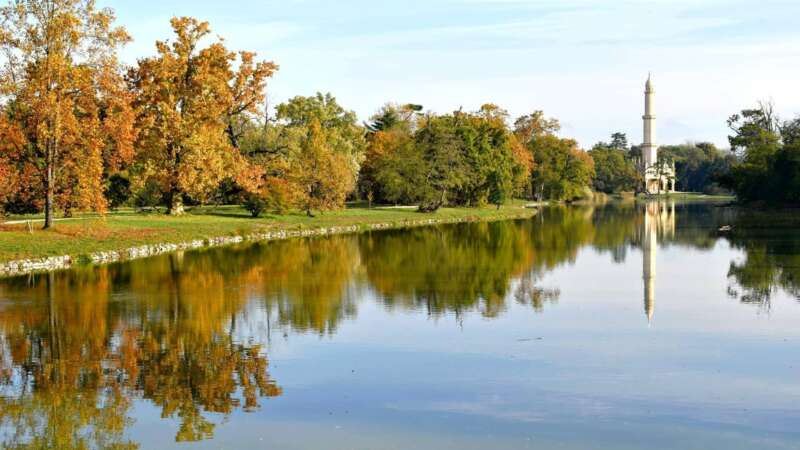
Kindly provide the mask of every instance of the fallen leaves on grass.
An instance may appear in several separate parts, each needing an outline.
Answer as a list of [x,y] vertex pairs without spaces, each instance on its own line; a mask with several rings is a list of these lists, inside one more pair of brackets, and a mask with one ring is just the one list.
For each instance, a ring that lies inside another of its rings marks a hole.
[[125,229],[116,229],[110,228],[104,220],[99,220],[95,221],[85,221],[80,223],[62,224],[57,224],[54,228],[52,232],[57,234],[75,238],[83,238],[97,240],[122,239],[131,239],[142,238],[155,235],[158,231],[154,229],[147,228]]

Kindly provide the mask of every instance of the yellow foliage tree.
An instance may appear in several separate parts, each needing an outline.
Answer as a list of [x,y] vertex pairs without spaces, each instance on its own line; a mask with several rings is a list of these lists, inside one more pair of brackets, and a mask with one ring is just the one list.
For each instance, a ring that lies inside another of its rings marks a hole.
[[294,166],[288,175],[296,188],[299,205],[305,210],[308,216],[313,216],[312,210],[328,210],[340,208],[344,205],[347,196],[355,187],[355,175],[352,169],[350,160],[347,154],[335,151],[330,144],[330,140],[325,129],[321,125],[318,119],[313,118],[308,126],[307,134],[301,146],[299,155],[293,162]]
[[[122,159],[129,153],[132,128],[116,127],[129,109],[124,96],[116,98],[117,89],[122,85],[115,53],[118,47],[128,41],[129,37],[124,28],[113,28],[114,13],[107,9],[97,10],[94,0],[28,0],[11,3],[0,10],[3,20],[0,26],[0,45],[6,57],[6,64],[0,75],[0,92],[7,100],[5,107],[9,118],[4,132],[22,138],[12,149],[18,164],[28,168],[26,174],[35,173],[37,179],[27,179],[29,190],[34,184],[42,187],[32,189],[44,196],[45,228],[52,227],[54,209],[58,202],[67,210],[74,207],[104,211],[107,204],[102,194],[103,154],[120,152]],[[113,127],[113,137],[108,134]]]
[[235,142],[227,132],[229,122],[235,115],[253,109],[263,96],[265,80],[277,68],[271,63],[253,63],[253,54],[243,52],[240,70],[237,74],[231,68],[237,54],[228,51],[219,41],[200,49],[200,41],[211,33],[209,24],[189,17],[172,18],[171,23],[176,38],[174,42],[157,41],[157,56],[140,60],[137,68],[131,72],[131,80],[137,96],[138,120],[140,130],[139,147],[144,179],[156,179],[168,196],[170,214],[178,215],[183,214],[183,195],[188,194],[201,200],[229,174],[238,173],[245,162],[234,146]]

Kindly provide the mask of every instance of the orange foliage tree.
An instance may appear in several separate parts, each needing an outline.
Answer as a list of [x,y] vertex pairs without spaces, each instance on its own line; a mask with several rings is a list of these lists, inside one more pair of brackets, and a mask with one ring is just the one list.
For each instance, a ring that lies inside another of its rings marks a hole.
[[183,214],[183,195],[187,194],[202,200],[230,173],[242,173],[254,178],[251,170],[245,170],[245,160],[236,149],[238,136],[235,125],[238,118],[245,113],[254,111],[263,100],[266,80],[278,67],[271,63],[255,63],[253,53],[242,52],[238,73],[232,69],[237,54],[228,51],[219,40],[204,48],[200,48],[200,41],[211,33],[209,24],[189,17],[172,18],[171,23],[176,38],[173,42],[157,41],[157,56],[140,60],[137,68],[130,73],[131,84],[137,96],[138,122],[140,128],[139,147],[142,172],[141,180],[156,179],[168,196],[170,213],[176,215]]
[[[103,193],[104,154],[120,152],[120,157],[129,157],[132,128],[114,126],[128,110],[124,97],[115,98],[121,84],[116,57],[116,49],[130,39],[125,30],[113,26],[114,13],[106,9],[98,10],[93,0],[28,0],[12,3],[0,9],[3,20],[0,30],[0,45],[6,57],[6,64],[0,74],[0,91],[6,99],[4,107],[8,123],[3,126],[5,134],[21,138],[2,145],[7,160],[11,159],[27,181],[25,188],[44,196],[45,228],[52,227],[54,208],[60,204],[66,209],[73,207],[103,211],[107,208]],[[114,130],[113,136],[109,136],[109,128]]]
[[250,116],[260,114],[260,107],[265,101],[267,80],[278,70],[278,66],[272,62],[255,62],[256,53],[243,51],[239,55],[239,66],[237,71],[232,74],[229,84],[232,98],[225,115],[226,125],[226,132],[232,146],[239,148],[239,141],[244,132],[244,125],[248,123]]

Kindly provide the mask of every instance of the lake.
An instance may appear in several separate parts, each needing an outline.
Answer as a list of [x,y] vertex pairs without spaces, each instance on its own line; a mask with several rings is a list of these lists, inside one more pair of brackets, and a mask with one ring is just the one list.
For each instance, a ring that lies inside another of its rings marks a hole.
[[706,203],[634,203],[546,208],[531,220],[454,225],[280,242],[180,253],[120,264],[0,280],[0,442],[4,448],[29,448],[524,449],[795,449],[800,445],[800,220],[794,212],[754,212]]

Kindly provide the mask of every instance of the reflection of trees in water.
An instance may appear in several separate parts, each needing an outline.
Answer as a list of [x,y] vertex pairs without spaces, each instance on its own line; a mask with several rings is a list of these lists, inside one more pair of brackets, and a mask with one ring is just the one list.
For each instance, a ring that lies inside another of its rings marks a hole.
[[511,278],[522,274],[533,265],[534,252],[530,243],[529,222],[498,222],[460,225],[437,228],[420,228],[403,231],[373,233],[360,238],[361,258],[370,284],[381,296],[384,303],[391,307],[413,308],[422,307],[432,316],[450,312],[460,314],[478,308],[486,317],[494,317],[504,309]]
[[[267,374],[268,359],[259,346],[232,342],[231,327],[244,299],[218,272],[208,270],[211,262],[201,253],[184,259],[180,254],[121,266],[112,266],[33,277],[30,285],[18,279],[3,283],[2,297],[34,299],[7,302],[0,318],[0,333],[4,336],[2,394],[0,398],[0,429],[13,431],[2,435],[4,448],[127,448],[136,446],[122,437],[125,427],[131,424],[128,411],[132,398],[141,397],[162,408],[162,416],[178,418],[181,426],[175,440],[190,441],[211,437],[215,425],[205,417],[206,413],[230,414],[235,408],[255,409],[260,397],[280,395],[280,390]],[[123,301],[115,301],[114,294],[124,295]]]
[[[130,398],[123,394],[123,382],[110,375],[103,361],[107,359],[109,343],[107,315],[109,303],[102,297],[108,286],[108,278],[101,274],[85,281],[77,280],[66,283],[62,275],[50,274],[29,286],[20,282],[29,297],[42,300],[35,302],[17,302],[6,305],[0,315],[0,330],[5,339],[3,369],[4,377],[0,386],[0,426],[6,433],[1,436],[3,448],[135,448],[134,444],[124,439],[123,432],[129,421],[127,414],[130,404]],[[83,294],[80,298],[59,296],[65,289]]]
[[278,242],[254,248],[251,253],[251,266],[246,275],[246,283],[254,294],[263,297],[269,310],[276,310],[280,324],[302,332],[308,331],[333,334],[343,319],[356,316],[357,286],[360,267],[357,243],[352,236],[338,236],[324,239],[310,239],[298,241]]
[[800,301],[800,236],[797,232],[800,227],[800,219],[794,211],[763,211],[741,210],[733,225],[733,232],[727,237],[732,246],[744,252],[744,260],[731,262],[728,275],[731,282],[729,294],[745,303],[757,305],[765,309],[770,309],[772,298],[779,289]]
[[[358,301],[367,288],[377,293],[388,308],[422,309],[433,315],[479,313],[491,318],[503,313],[511,300],[541,312],[547,304],[559,301],[559,289],[540,286],[544,276],[556,267],[574,262],[583,248],[609,253],[615,262],[623,262],[629,249],[643,246],[644,206],[633,203],[595,207],[546,207],[533,220],[459,225],[271,243],[240,248],[178,254],[124,264],[8,280],[0,282],[0,287],[0,354],[0,437],[7,448],[126,448],[136,446],[124,438],[133,398],[144,398],[161,409],[163,416],[180,420],[176,439],[191,441],[210,437],[215,429],[208,413],[231,414],[235,409],[253,410],[262,398],[281,394],[281,390],[269,376],[267,355],[258,343],[236,341],[238,323],[249,314],[248,304],[262,306],[271,321],[287,329],[324,335],[335,333],[341,321],[356,315]],[[776,215],[737,215],[732,208],[678,205],[674,233],[656,232],[660,246],[679,245],[702,249],[713,248],[720,225],[735,225],[728,241],[745,253],[744,260],[730,264],[731,292],[744,302],[766,305],[776,289],[783,289],[800,298],[800,236],[796,236],[797,219]]]
[[560,289],[554,288],[549,289],[538,286],[538,276],[534,273],[528,273],[521,278],[514,292],[514,298],[518,304],[530,306],[537,312],[543,312],[546,304],[551,303],[555,303],[560,299]]

